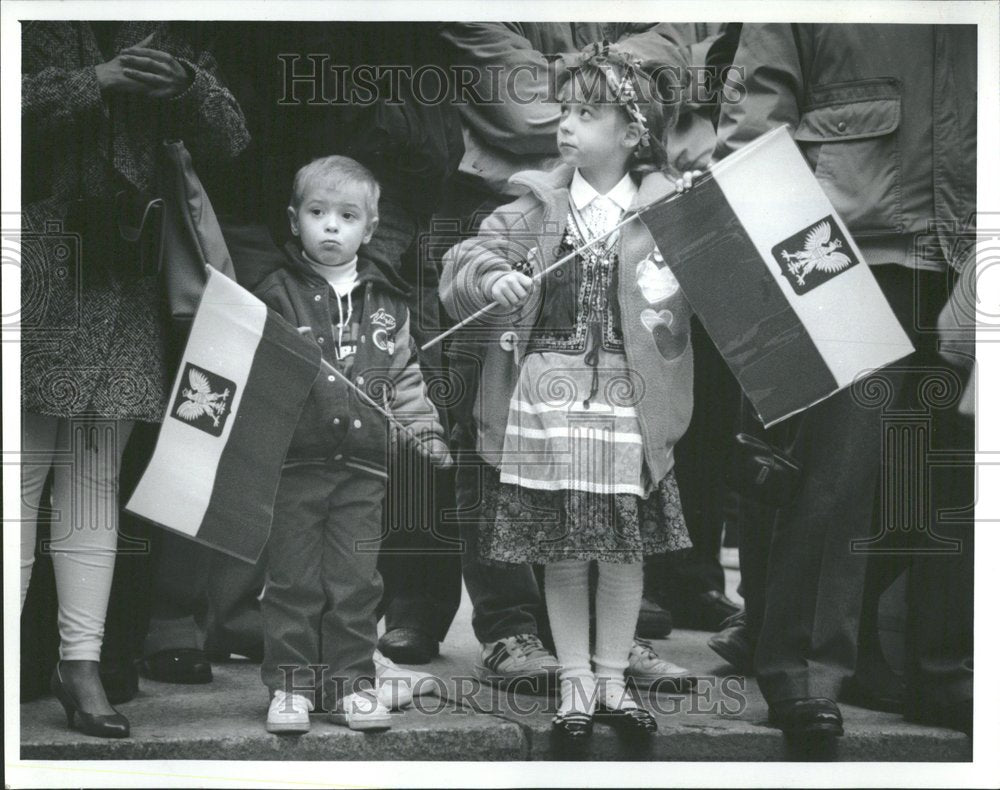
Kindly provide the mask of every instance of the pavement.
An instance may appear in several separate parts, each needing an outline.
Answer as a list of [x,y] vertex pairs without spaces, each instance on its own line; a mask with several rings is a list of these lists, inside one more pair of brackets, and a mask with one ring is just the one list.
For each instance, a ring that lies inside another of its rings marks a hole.
[[[549,737],[554,698],[514,692],[501,692],[477,681],[472,670],[479,650],[471,629],[471,605],[466,597],[437,660],[418,669],[434,674],[443,698],[422,696],[409,709],[393,714],[393,729],[379,734],[353,732],[314,715],[310,733],[301,736],[271,735],[263,729],[267,700],[256,665],[237,659],[214,665],[214,682],[204,686],[180,686],[142,680],[139,696],[118,709],[129,718],[133,737],[118,741],[90,737],[68,730],[62,710],[53,697],[21,705],[21,760],[361,760],[384,761],[413,760],[527,761],[573,760],[710,761],[787,761],[797,759],[780,732],[766,724],[767,709],[754,681],[732,675],[729,667],[707,647],[705,632],[678,630],[653,644],[661,656],[692,670],[700,678],[694,691],[685,695],[658,694],[645,702],[658,721],[660,731],[639,746],[622,740],[610,728],[598,725],[584,752],[567,753]],[[846,735],[810,754],[814,760],[956,762],[972,760],[972,742],[961,733],[905,723],[900,716],[842,705]]]

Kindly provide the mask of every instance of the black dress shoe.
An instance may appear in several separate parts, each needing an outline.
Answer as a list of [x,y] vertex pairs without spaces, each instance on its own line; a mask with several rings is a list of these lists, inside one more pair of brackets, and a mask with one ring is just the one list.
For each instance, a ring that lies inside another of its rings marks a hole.
[[68,726],[72,729],[91,736],[107,738],[127,738],[130,733],[130,726],[128,720],[123,715],[116,711],[112,714],[101,715],[87,713],[81,710],[69,690],[64,684],[57,664],[51,679],[50,686],[52,692],[60,702],[66,714]]
[[835,736],[843,736],[843,722],[840,710],[834,701],[826,698],[802,698],[791,700],[785,700],[771,705],[769,709],[769,721],[790,736],[826,735]]
[[139,683],[138,676],[138,670],[134,661],[105,659],[100,662],[99,671],[100,679],[106,695],[110,704],[115,705],[130,701],[137,696]]
[[424,631],[414,628],[403,627],[389,630],[378,640],[377,647],[382,654],[391,660],[403,664],[426,664],[434,658],[439,655],[439,642]]
[[642,597],[636,632],[639,637],[645,639],[661,639],[670,634],[673,626],[671,612],[646,597]]
[[712,590],[696,596],[692,596],[678,601],[671,601],[671,607],[674,623],[677,627],[696,630],[719,631],[723,626],[725,620],[741,611],[741,607],[727,597],[720,591]]
[[741,611],[725,621],[726,627],[721,631],[708,639],[708,646],[727,662],[740,674],[749,676],[753,674],[753,661],[755,649],[755,644],[746,625],[745,613]]
[[646,710],[638,707],[621,709],[609,708],[599,703],[594,715],[594,720],[599,723],[608,724],[620,732],[638,735],[650,734],[657,731],[658,726],[653,716]]
[[140,662],[140,671],[143,676],[155,681],[180,684],[206,684],[213,680],[211,665],[204,651],[192,648],[179,648],[160,651],[148,656]]
[[581,741],[590,737],[593,729],[594,717],[588,714],[580,712],[569,712],[564,714],[556,714],[552,721],[552,729],[555,736],[563,740],[576,741]]

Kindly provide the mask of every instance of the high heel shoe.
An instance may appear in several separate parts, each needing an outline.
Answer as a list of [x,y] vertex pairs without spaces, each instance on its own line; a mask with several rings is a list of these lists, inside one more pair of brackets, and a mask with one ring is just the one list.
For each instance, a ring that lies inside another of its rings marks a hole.
[[129,720],[117,711],[113,714],[105,715],[92,714],[82,711],[62,680],[58,663],[52,675],[50,687],[52,692],[60,702],[66,714],[67,724],[70,728],[91,736],[109,738],[124,738],[129,736],[130,732]]

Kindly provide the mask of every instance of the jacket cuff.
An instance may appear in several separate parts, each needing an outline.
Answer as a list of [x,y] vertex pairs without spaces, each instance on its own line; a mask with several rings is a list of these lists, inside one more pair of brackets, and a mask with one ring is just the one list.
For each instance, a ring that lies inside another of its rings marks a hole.
[[182,92],[170,98],[168,102],[172,104],[182,112],[193,113],[197,112],[208,87],[209,78],[206,72],[190,61],[184,58],[176,58],[193,78],[189,86]]

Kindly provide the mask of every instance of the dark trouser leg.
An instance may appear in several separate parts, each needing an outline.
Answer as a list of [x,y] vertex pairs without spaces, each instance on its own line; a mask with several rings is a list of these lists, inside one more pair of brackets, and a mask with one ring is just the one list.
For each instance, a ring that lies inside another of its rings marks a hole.
[[479,642],[489,642],[518,634],[537,634],[537,624],[543,605],[532,568],[529,564],[507,568],[482,564],[478,558],[478,524],[496,518],[491,508],[484,506],[483,493],[487,475],[496,476],[496,472],[477,456],[471,453],[464,456],[457,473],[457,496],[461,534],[466,547],[462,559],[463,578],[473,604],[473,629]]
[[207,596],[214,551],[173,533],[162,531],[157,540],[159,558],[154,573],[151,617],[144,645],[144,653],[148,656],[163,650],[185,648],[204,649],[206,636]]
[[669,608],[674,601],[680,604],[686,599],[711,591],[725,592],[725,576],[719,558],[724,520],[725,492],[725,464],[732,446],[740,401],[738,385],[700,323],[695,320],[692,324],[692,345],[695,357],[694,384],[694,409],[690,426],[675,448],[675,472],[693,548],[681,558],[663,557],[646,563],[646,588],[660,593],[656,596]]
[[321,664],[320,641],[320,621],[326,602],[323,578],[324,533],[330,508],[329,500],[334,487],[333,474],[324,463],[289,465],[283,470],[275,501],[273,522],[267,546],[268,561],[261,610],[264,632],[264,654],[260,677],[271,693],[280,688],[312,698],[321,678],[310,668]]
[[206,651],[225,654],[236,653],[258,661],[263,652],[263,628],[260,611],[259,597],[264,584],[267,561],[266,549],[256,564],[252,564],[215,552],[213,557],[208,595]]
[[859,405],[851,391],[846,389],[811,408],[797,418],[791,452],[803,466],[803,485],[794,503],[778,511],[774,521],[767,567],[764,608],[755,662],[760,687],[769,703],[807,697],[837,698],[842,680],[853,672],[866,557],[851,551],[851,541],[869,536],[880,449],[880,410]]
[[382,583],[377,570],[378,550],[385,485],[381,479],[339,468],[329,475],[333,484],[322,540],[322,581],[327,607],[322,616],[321,633],[321,661],[327,672],[323,685],[326,708],[333,709],[341,695],[374,686],[375,674],[373,655],[376,644],[376,609],[382,595]]
[[897,381],[888,410],[887,456],[886,489],[882,494],[880,532],[871,548],[890,550],[890,560],[909,565],[905,676],[908,713],[933,720],[941,708],[972,700],[972,687],[974,530],[973,520],[975,469],[972,458],[974,443],[974,422],[956,413],[955,406],[969,371],[939,354],[936,321],[952,287],[948,274],[932,272],[916,272],[894,265],[873,267],[877,279],[917,351],[894,367]]
[[102,649],[102,661],[130,665],[143,654],[143,643],[148,627],[155,598],[153,594],[154,542],[154,531],[147,523],[125,511],[124,507],[143,472],[154,447],[159,425],[137,422],[124,452],[119,479],[119,532],[115,570],[105,625],[105,632]]
[[[454,507],[453,471],[435,471],[411,450],[392,460],[385,512],[383,549],[379,558],[379,569],[386,586],[379,612],[386,614],[386,631],[407,627],[424,631],[438,641],[443,640],[457,611],[461,597],[460,547],[441,514]],[[380,226],[368,247],[396,268],[412,288],[409,303],[412,336],[418,347],[440,331],[436,265],[422,236],[427,224],[394,200],[384,199],[380,206]],[[421,371],[432,399],[440,392],[447,377],[440,346],[419,352]]]
[[[413,452],[403,454],[397,461],[410,464],[415,474],[393,476],[387,495],[384,522],[387,526],[377,566],[386,586],[383,598],[387,631],[405,627],[420,629],[439,642],[444,639],[460,603],[461,593],[461,544],[442,515],[454,507],[454,469],[433,469],[427,461]],[[432,486],[425,481],[429,478],[433,480]]]

